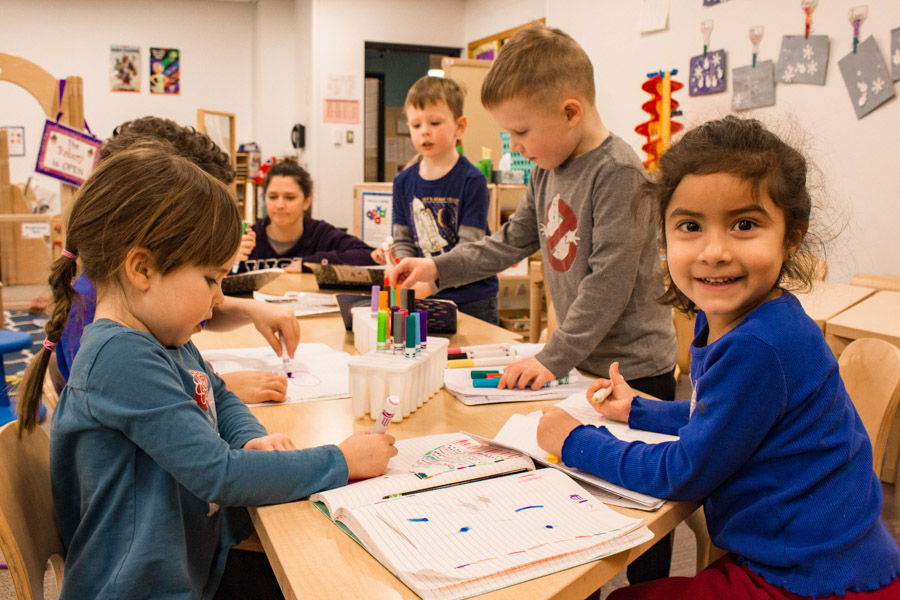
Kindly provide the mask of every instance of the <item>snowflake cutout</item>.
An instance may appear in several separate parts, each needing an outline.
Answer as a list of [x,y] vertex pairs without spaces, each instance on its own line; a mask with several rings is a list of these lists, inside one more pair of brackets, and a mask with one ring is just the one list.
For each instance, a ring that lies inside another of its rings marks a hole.
[[800,74],[805,74],[807,71],[807,66],[805,63],[799,62],[801,63],[797,63],[797,72]]
[[703,75],[703,71],[702,67],[698,64],[694,70],[693,75],[695,79],[701,79]]
[[782,75],[782,80],[789,83],[793,81],[796,73],[795,72],[793,65],[788,65]]
[[804,48],[802,52],[804,57],[807,60],[809,60],[815,55],[813,47],[809,44],[807,44]]
[[720,65],[721,61],[721,56],[718,54],[713,54],[712,59],[712,64],[717,67]]
[[733,99],[733,106],[738,107],[742,107],[745,103],[745,98],[743,94],[739,93],[735,93]]
[[811,61],[806,65],[807,71],[807,73],[811,76],[815,75],[817,73],[818,69],[818,65],[816,61]]
[[885,86],[885,82],[881,76],[872,81],[872,90],[875,95],[880,94],[883,90]]

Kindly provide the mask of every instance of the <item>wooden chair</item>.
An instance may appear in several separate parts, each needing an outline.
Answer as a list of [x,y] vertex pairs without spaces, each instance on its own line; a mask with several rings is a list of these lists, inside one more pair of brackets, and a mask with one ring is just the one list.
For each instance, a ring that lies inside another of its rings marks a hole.
[[852,285],[874,288],[878,290],[900,291],[900,276],[881,275],[865,273],[861,273],[853,276],[850,283]]
[[18,422],[13,421],[0,428],[0,548],[8,565],[16,595],[19,600],[43,600],[44,575],[48,559],[54,569],[58,592],[62,583],[64,560],[64,548],[58,532],[51,493],[49,462],[49,437],[40,427],[18,439]]
[[895,422],[900,401],[900,349],[884,340],[869,338],[860,338],[850,343],[839,358],[839,367],[845,386],[870,437],[873,449],[873,468],[882,481],[893,483],[895,479],[900,443],[900,432]]
[[702,506],[684,520],[685,522],[694,533],[696,537],[696,555],[697,561],[696,572],[698,573],[717,560],[727,552],[711,543],[703,507]]

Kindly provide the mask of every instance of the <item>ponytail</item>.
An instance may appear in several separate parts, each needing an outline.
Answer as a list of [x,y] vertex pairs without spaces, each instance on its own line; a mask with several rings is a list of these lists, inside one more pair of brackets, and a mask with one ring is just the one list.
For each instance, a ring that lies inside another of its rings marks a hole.
[[71,285],[77,273],[75,254],[64,250],[64,255],[52,264],[49,280],[53,298],[53,311],[45,326],[46,341],[43,346],[27,367],[23,381],[19,386],[17,408],[20,438],[23,431],[31,431],[37,423],[46,370],[53,352],[48,346],[54,347],[61,337],[72,306],[79,296]]

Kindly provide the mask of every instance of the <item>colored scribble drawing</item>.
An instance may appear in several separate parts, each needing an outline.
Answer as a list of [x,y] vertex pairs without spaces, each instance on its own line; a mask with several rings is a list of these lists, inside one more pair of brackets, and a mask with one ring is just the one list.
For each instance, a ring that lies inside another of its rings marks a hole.
[[478,466],[500,462],[522,456],[519,452],[483,445],[469,438],[462,439],[438,447],[428,451],[410,467],[409,472],[422,479],[430,479],[444,474]]

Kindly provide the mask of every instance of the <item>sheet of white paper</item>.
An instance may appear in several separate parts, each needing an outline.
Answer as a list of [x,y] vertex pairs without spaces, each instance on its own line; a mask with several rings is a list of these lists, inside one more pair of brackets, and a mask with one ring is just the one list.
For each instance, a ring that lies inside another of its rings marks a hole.
[[669,11],[669,0],[642,0],[641,5],[639,27],[639,32],[646,33],[666,29]]
[[[335,351],[325,344],[310,343],[298,345],[294,358],[290,362],[291,377],[288,379],[287,402],[301,402],[349,397],[349,354]],[[218,350],[208,350],[201,353],[205,360],[219,373],[226,373],[245,370],[258,370],[279,373],[283,373],[283,361],[269,346],[252,348],[237,348]]]
[[336,312],[340,311],[337,301],[333,294],[316,293],[289,291],[282,295],[272,295],[254,291],[253,298],[266,303],[280,305],[292,309],[297,317]]

